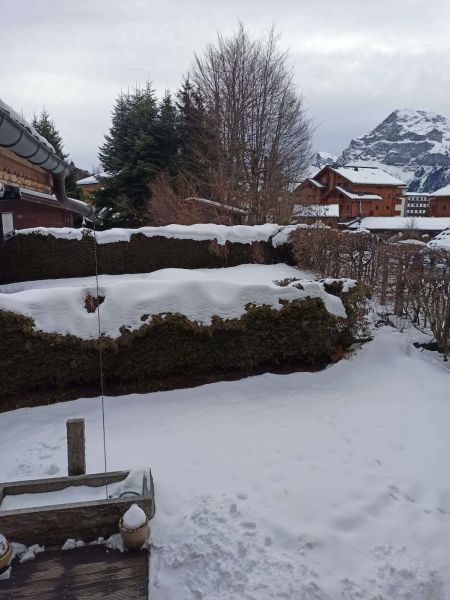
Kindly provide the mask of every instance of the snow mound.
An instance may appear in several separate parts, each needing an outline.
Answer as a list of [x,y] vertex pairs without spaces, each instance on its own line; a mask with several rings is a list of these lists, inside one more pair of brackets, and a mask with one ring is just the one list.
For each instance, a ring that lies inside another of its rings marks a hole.
[[[97,244],[104,244],[117,242],[130,241],[131,236],[139,234],[149,237],[158,237],[197,240],[195,241],[216,240],[221,246],[227,242],[249,244],[256,242],[267,242],[273,236],[285,228],[276,224],[269,223],[255,226],[239,225],[232,226],[213,224],[205,224],[183,225],[175,224],[159,227],[143,227],[135,229],[117,228],[96,232]],[[52,236],[61,239],[74,239],[81,240],[84,235],[91,235],[92,231],[88,229],[38,227],[19,230],[15,233],[21,235],[36,234]]]
[[132,530],[137,529],[146,524],[147,518],[145,512],[136,504],[132,504],[130,508],[126,512],[123,516],[122,521],[124,528]]
[[[177,269],[165,269],[141,276],[100,276],[99,295],[105,298],[100,306],[102,334],[112,338],[120,337],[122,327],[132,330],[137,329],[157,315],[172,313],[185,315],[188,319],[207,325],[211,324],[213,316],[217,315],[224,319],[241,318],[249,304],[268,305],[277,310],[281,308],[283,301],[292,301],[309,297],[320,298],[329,312],[335,316],[345,318],[346,313],[340,298],[327,293],[322,283],[302,278],[303,272],[285,265],[242,265],[228,269],[205,269],[201,270]],[[84,339],[98,338],[97,308],[94,312],[87,312],[85,305],[87,296],[98,297],[93,278],[78,278],[73,283],[69,280],[42,283],[38,281],[0,287],[0,310],[15,312],[33,318],[37,330],[75,335]],[[297,279],[284,288],[274,283],[287,277]],[[303,289],[295,287],[299,282]]]
[[37,554],[45,551],[45,547],[38,544],[35,544],[31,546],[21,555],[19,562],[22,563],[34,559],[36,555]]

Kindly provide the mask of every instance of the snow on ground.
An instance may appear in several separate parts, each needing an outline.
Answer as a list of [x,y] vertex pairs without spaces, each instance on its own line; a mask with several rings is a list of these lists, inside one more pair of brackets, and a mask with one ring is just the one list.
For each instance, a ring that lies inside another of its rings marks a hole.
[[[165,269],[148,274],[105,276],[100,276],[99,295],[106,297],[100,308],[102,331],[106,336],[115,338],[120,336],[120,328],[124,325],[133,331],[143,325],[142,317],[167,313],[180,313],[194,320],[208,325],[215,314],[227,319],[238,318],[244,314],[246,305],[250,303],[270,305],[277,309],[281,308],[280,300],[290,300],[312,297],[321,298],[329,312],[342,318],[347,315],[340,299],[325,292],[323,285],[298,269],[283,264],[275,265],[242,265],[225,269]],[[33,318],[37,330],[76,335],[85,339],[92,339],[98,336],[97,312],[87,312],[84,301],[88,295],[97,296],[95,277],[71,279],[36,281],[0,286],[0,310],[12,311]],[[298,289],[293,282],[287,286],[279,286],[275,282],[286,278],[298,278],[304,289]]]
[[[255,226],[239,225],[230,226],[211,224],[205,224],[183,225],[175,224],[159,227],[143,227],[135,229],[115,228],[108,230],[95,232],[98,244],[112,243],[122,241],[130,241],[131,235],[141,234],[147,237],[161,236],[166,238],[189,239],[200,241],[207,240],[216,240],[220,245],[224,245],[227,241],[248,244],[259,241],[268,241],[274,235],[283,230],[283,226],[269,223]],[[57,238],[68,239],[81,239],[84,233],[93,233],[89,229],[37,227],[19,230],[15,233],[22,235],[33,234],[50,235]]]
[[[450,448],[448,425],[450,421],[449,368],[437,355],[412,348],[410,335],[386,327],[376,331],[375,339],[349,358],[317,373],[268,374],[232,382],[217,383],[196,388],[105,399],[109,470],[125,469],[146,462],[152,469],[155,482],[157,511],[152,526],[150,593],[153,600],[203,599],[218,600],[287,598],[297,600],[443,600],[450,596],[450,485],[448,463]],[[70,402],[3,413],[0,417],[0,480],[7,481],[66,474],[66,418],[85,417],[86,423],[88,472],[100,472],[103,467],[100,399],[81,399]]]

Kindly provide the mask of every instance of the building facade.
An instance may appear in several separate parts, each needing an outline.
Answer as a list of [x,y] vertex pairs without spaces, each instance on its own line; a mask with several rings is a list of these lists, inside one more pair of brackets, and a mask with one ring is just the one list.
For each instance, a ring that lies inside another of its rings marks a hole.
[[356,166],[334,167],[327,165],[312,178],[306,180],[294,190],[294,202],[300,204],[322,204],[339,205],[339,220],[345,221],[368,216],[393,216],[400,215],[402,210],[402,197],[405,187],[404,182],[377,168]]
[[40,226],[56,227],[73,226],[78,218],[92,215],[92,209],[82,202],[67,197],[65,190],[65,179],[72,169],[63,159],[56,154],[52,146],[28,123],[10,107],[0,100],[0,212],[13,221],[14,229],[21,229]]
[[429,203],[430,201],[430,212],[432,216],[439,217],[450,217],[450,185],[448,185],[430,194]]
[[423,192],[404,192],[404,205],[403,216],[410,217],[423,217],[430,216],[430,194]]

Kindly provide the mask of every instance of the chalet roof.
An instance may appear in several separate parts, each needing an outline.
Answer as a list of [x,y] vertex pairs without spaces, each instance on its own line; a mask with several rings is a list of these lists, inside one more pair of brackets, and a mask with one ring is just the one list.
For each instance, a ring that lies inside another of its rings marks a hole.
[[189,197],[184,199],[186,201],[191,201],[189,200],[195,201],[212,206],[213,206],[226,211],[246,215],[247,211],[243,209],[236,207],[228,205],[223,204],[219,202],[203,198],[197,197]]
[[382,170],[375,167],[347,166],[341,167],[328,167],[333,171],[340,175],[352,183],[356,184],[379,185],[384,185],[405,186],[406,184],[399,179]]
[[77,199],[69,198],[70,202],[70,205],[63,205],[58,200],[55,195],[36,191],[25,188],[19,188],[20,195],[21,199],[29,202],[33,202],[38,204],[42,204],[64,210],[68,210],[77,214],[83,214],[88,205],[85,203]]
[[295,204],[293,208],[293,217],[299,218],[300,217],[339,217],[339,205],[335,204],[311,205],[299,204]]
[[54,148],[48,141],[48,140],[38,133],[38,132],[31,124],[27,122],[25,118],[15,111],[12,107],[7,104],[0,98],[0,108],[4,110],[13,119],[23,127],[34,137],[51,151],[55,152]]
[[305,180],[313,184],[317,187],[322,189],[325,188],[325,185],[318,181],[312,178],[307,178],[309,179]]
[[435,197],[439,197],[450,196],[450,184],[440,189],[429,195]]
[[99,183],[99,178],[105,178],[110,176],[107,172],[103,172],[96,175],[92,175],[76,181],[76,185],[79,186],[90,185]]
[[421,231],[441,231],[450,226],[450,217],[398,217],[368,217],[362,218],[360,222],[353,222],[347,227],[350,229],[356,229],[363,228],[369,230],[379,231],[386,230],[398,231],[415,229]]
[[353,193],[340,186],[336,186],[335,189],[347,197],[352,200],[382,200],[382,197],[376,194],[360,193]]

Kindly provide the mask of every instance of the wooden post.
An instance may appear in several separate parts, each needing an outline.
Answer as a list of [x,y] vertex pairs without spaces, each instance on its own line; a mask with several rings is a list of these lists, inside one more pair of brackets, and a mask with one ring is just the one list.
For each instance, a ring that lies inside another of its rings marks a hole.
[[67,440],[68,462],[68,475],[73,476],[84,475],[86,472],[85,449],[85,423],[84,419],[69,419],[66,424],[67,428]]

